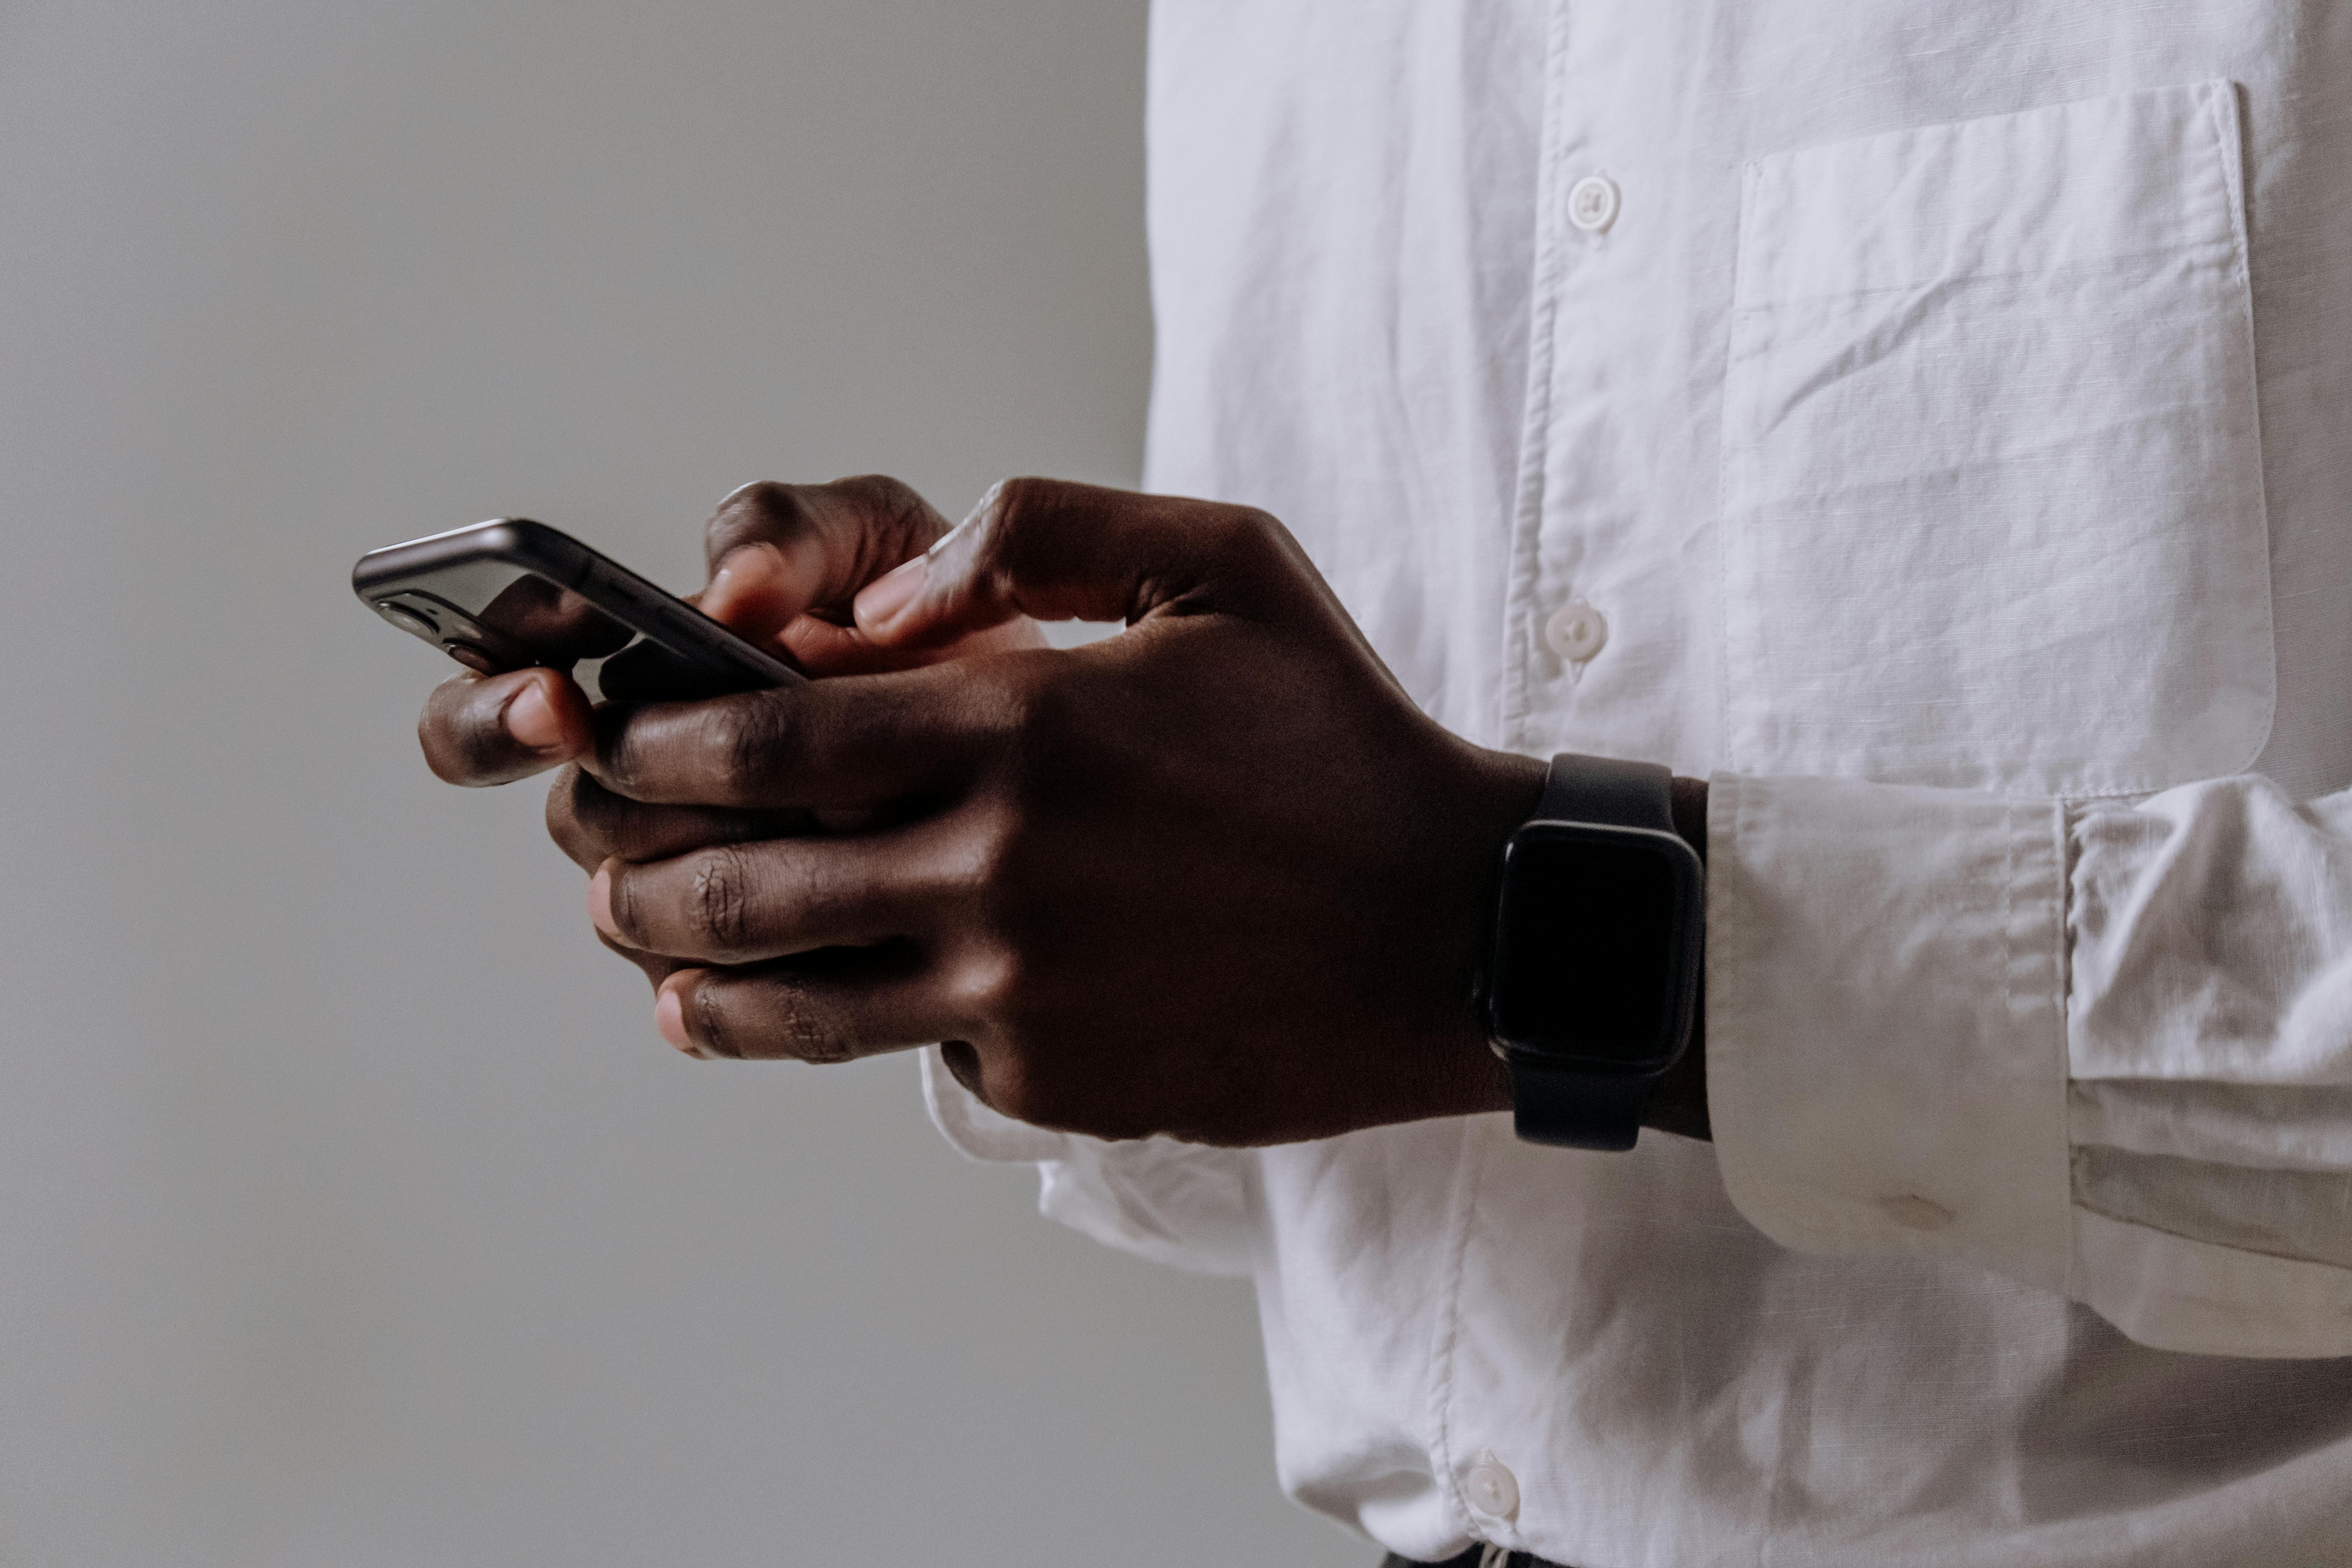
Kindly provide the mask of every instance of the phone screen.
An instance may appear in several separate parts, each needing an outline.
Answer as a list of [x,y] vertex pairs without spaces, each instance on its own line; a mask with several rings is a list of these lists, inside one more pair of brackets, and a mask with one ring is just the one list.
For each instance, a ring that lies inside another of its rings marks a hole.
[[387,619],[438,644],[461,662],[487,673],[532,666],[574,670],[593,698],[594,666],[626,648],[641,636],[572,591],[523,567],[486,560],[436,572],[430,588],[415,585],[372,603]]

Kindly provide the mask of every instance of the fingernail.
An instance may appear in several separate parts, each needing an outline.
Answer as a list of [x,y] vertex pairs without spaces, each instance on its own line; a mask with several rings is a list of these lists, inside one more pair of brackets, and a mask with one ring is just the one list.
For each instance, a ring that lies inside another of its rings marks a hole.
[[699,600],[705,612],[722,618],[736,598],[763,583],[782,578],[786,568],[781,552],[772,545],[762,543],[743,546],[729,553],[719,563]]
[[688,1035],[683,1017],[682,976],[673,976],[663,984],[658,993],[655,1011],[656,1027],[664,1039],[676,1049],[689,1056],[699,1056]]
[[854,602],[855,617],[861,627],[869,631],[881,630],[918,595],[927,582],[929,562],[928,556],[918,556],[898,567],[861,590]]
[[925,552],[927,556],[938,556],[945,551],[952,542],[971,529],[995,508],[1008,481],[999,480],[989,488],[967,515],[935,541]]
[[620,934],[611,910],[611,879],[609,870],[600,867],[588,884],[587,905],[592,923],[606,936],[618,941]]
[[1000,479],[992,485],[982,495],[963,520],[934,543],[929,553],[937,554],[952,539],[977,522],[996,507],[1009,481]]
[[533,751],[547,751],[560,746],[563,740],[562,727],[551,703],[548,700],[543,680],[529,680],[508,703],[502,713],[502,723],[511,738]]

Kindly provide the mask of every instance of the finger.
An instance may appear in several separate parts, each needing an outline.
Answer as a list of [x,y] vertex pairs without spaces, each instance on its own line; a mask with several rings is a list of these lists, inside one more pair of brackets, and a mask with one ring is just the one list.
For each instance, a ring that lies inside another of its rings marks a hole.
[[892,567],[924,552],[949,529],[947,521],[909,487],[882,476],[860,476],[814,487],[763,483],[745,486],[724,500],[706,528],[706,552],[711,578],[698,601],[704,611],[755,641],[776,640],[796,619],[830,610],[844,623],[852,595]]
[[811,837],[715,845],[653,863],[608,860],[593,876],[587,894],[592,921],[604,935],[632,948],[678,959],[731,965],[760,962],[832,947],[869,946],[892,939],[928,935],[950,895],[946,879],[935,873],[928,836],[918,830],[890,835]]
[[689,703],[604,706],[593,714],[593,739],[581,763],[611,791],[642,803],[754,808],[861,806],[953,792],[968,781],[998,739],[1016,727],[1019,697],[1008,681],[996,678],[1003,666],[1034,654],[871,676],[846,677]]
[[547,805],[549,834],[570,858],[591,873],[611,858],[637,862],[664,859],[706,847],[797,836],[817,831],[818,822],[805,811],[758,811],[683,805],[648,805],[613,793],[587,773],[571,767],[551,785]]
[[1300,590],[1320,591],[1320,578],[1286,530],[1270,517],[1252,509],[1039,479],[1008,480],[990,492],[971,516],[926,554],[898,568],[857,594],[854,609],[858,628],[878,645],[929,647],[1025,614],[1038,620],[1139,621],[1160,613],[1225,613],[1264,617],[1299,602]]
[[839,1062],[918,1046],[960,1031],[948,994],[912,945],[901,944],[879,950],[831,952],[747,969],[685,968],[661,984],[656,1005],[656,1027],[675,1048],[704,1058]]
[[555,767],[585,751],[592,736],[589,703],[570,677],[543,668],[487,677],[466,671],[435,688],[419,720],[418,734],[429,768],[444,781],[465,785],[488,785],[506,783]]
[[842,626],[812,614],[792,622],[775,639],[789,658],[810,674],[819,676],[875,673],[919,666],[950,657],[961,658],[1051,646],[1041,626],[1024,616],[958,640],[950,647],[893,647],[876,643],[855,626]]

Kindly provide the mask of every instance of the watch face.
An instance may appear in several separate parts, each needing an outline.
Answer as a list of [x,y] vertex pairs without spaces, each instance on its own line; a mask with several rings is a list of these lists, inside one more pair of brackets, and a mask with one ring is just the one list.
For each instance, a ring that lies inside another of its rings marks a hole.
[[1506,852],[1488,994],[1490,1031],[1506,1050],[1631,1071],[1661,1069],[1670,1063],[1686,1028],[1696,984],[1703,881],[1696,852],[1672,833],[1539,821],[1519,829]]

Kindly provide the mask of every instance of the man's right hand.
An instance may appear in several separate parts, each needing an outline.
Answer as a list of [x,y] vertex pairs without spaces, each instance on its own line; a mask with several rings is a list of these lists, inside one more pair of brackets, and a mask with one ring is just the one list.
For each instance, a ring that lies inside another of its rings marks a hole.
[[[856,629],[849,605],[868,583],[930,549],[952,525],[909,487],[887,477],[856,477],[813,487],[759,482],[725,498],[704,529],[709,583],[695,599],[706,612],[818,678],[904,668],[985,651],[1042,645],[1042,634],[1025,619],[948,646],[919,652],[877,647]],[[492,676],[461,670],[432,690],[419,721],[419,736],[429,768],[446,783],[473,786],[502,784],[561,767],[547,801],[550,834],[589,873],[625,847],[640,856],[810,831],[816,826],[807,813],[711,811],[686,816],[672,808],[661,815],[663,842],[648,844],[634,819],[645,816],[573,765],[591,745],[591,703],[567,672],[532,668]],[[659,984],[677,964],[608,942]]]

